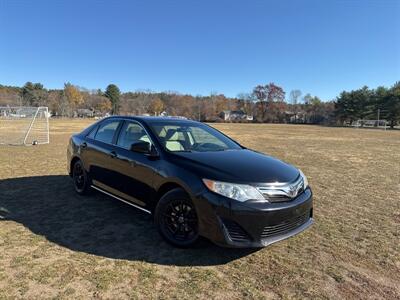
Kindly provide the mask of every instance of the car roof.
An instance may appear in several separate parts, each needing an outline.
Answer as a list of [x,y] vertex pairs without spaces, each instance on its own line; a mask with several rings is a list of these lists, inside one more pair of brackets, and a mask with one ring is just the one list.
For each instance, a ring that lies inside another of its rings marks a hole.
[[148,116],[132,116],[116,115],[108,118],[108,119],[117,118],[129,119],[134,120],[141,121],[148,124],[159,123],[173,123],[175,124],[179,123],[183,124],[188,123],[186,124],[195,123],[200,123],[197,121],[185,119],[178,117],[168,117]]

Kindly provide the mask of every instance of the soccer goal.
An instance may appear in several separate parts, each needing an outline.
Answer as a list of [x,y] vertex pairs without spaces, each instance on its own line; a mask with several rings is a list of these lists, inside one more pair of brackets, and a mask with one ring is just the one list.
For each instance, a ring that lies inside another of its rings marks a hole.
[[382,120],[359,120],[355,121],[350,125],[357,128],[362,128],[360,127],[367,128],[380,128],[386,130],[388,125],[388,122],[385,120],[380,119]]
[[0,144],[7,145],[36,145],[49,143],[49,114],[48,107],[23,107],[0,107]]

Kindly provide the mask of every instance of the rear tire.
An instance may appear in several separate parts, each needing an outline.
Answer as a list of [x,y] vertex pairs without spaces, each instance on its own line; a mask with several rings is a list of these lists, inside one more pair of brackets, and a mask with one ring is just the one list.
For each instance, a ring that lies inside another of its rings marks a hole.
[[74,184],[75,191],[80,195],[86,195],[89,193],[90,189],[90,179],[84,167],[82,162],[79,160],[74,163],[72,170],[72,176]]
[[178,188],[166,193],[159,201],[155,210],[155,222],[159,232],[166,241],[176,247],[185,248],[193,246],[199,239],[197,214],[194,206],[188,195],[182,190],[182,189]]

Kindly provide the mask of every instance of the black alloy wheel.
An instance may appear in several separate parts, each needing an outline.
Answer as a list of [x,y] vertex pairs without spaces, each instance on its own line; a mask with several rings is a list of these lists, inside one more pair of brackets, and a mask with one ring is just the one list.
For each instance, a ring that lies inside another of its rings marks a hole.
[[87,174],[83,166],[82,162],[79,160],[74,164],[73,169],[73,176],[74,186],[77,193],[83,195],[88,193],[90,185],[89,184],[89,179]]
[[155,219],[159,231],[165,240],[175,246],[182,247],[189,247],[196,243],[199,237],[198,230],[198,220],[195,208],[192,202],[186,193],[181,189],[174,189],[164,195],[160,200],[156,208]]

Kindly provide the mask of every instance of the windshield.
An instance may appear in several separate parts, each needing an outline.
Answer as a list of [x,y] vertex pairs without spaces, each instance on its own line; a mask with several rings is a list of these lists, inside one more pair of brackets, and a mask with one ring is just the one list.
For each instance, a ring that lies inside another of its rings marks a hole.
[[219,151],[241,149],[239,145],[228,138],[216,130],[206,125],[193,123],[176,123],[168,121],[169,122],[153,122],[149,124],[152,130],[160,142],[168,151],[175,152],[202,152]]

